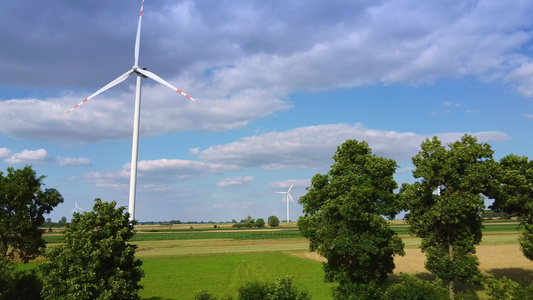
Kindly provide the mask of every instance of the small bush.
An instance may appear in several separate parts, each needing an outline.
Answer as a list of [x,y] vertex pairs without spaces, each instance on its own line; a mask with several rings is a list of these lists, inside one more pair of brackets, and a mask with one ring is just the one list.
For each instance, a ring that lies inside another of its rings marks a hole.
[[442,280],[436,280],[432,282],[419,279],[412,275],[404,274],[400,274],[402,281],[400,284],[395,284],[388,288],[384,295],[384,299],[397,300],[407,300],[444,299],[448,299],[449,297],[447,289],[442,284]]
[[275,227],[279,226],[280,222],[278,217],[276,216],[270,216],[267,221],[270,227]]
[[266,282],[255,281],[251,281],[253,282],[248,282],[241,286],[238,290],[239,294],[238,299],[241,300],[269,300],[268,295],[271,289],[271,285]]
[[368,284],[358,283],[345,284],[337,286],[332,289],[332,293],[333,299],[338,300],[349,300],[372,299],[383,299],[383,286],[377,283],[372,282]]
[[258,218],[255,222],[255,226],[258,228],[263,228],[265,227],[265,223],[264,219],[260,218]]
[[307,290],[304,290],[298,287],[293,285],[292,279],[290,276],[286,276],[280,278],[272,285],[271,290],[268,295],[269,295],[269,300],[310,300],[311,298]]
[[194,299],[197,300],[217,300],[219,299],[210,294],[211,293],[207,290],[202,290],[198,292],[195,295]]
[[42,288],[42,282],[35,270],[25,271],[17,271],[15,266],[12,262],[8,261],[3,257],[0,257],[0,299],[18,300],[19,299],[24,300],[41,299],[40,295]]
[[[258,281],[251,281],[246,283],[238,288],[238,300],[310,300],[311,298],[307,290],[301,289],[300,287],[293,285],[292,279],[289,275],[278,279],[275,283],[271,283]],[[219,299],[210,294],[210,292],[206,290],[202,290],[197,292],[194,299],[197,300],[217,300]],[[232,300],[232,297],[224,297],[220,300]]]
[[485,280],[486,290],[485,288],[486,293],[489,297],[489,299],[494,300],[514,299],[517,300],[529,300],[533,299],[533,283],[526,287],[522,287],[516,282],[503,276],[500,280],[490,277]]

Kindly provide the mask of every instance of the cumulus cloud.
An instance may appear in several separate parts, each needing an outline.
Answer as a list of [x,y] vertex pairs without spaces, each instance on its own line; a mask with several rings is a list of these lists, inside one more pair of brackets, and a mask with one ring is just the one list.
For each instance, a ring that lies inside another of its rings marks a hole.
[[43,149],[37,150],[25,150],[21,152],[17,153],[13,153],[5,158],[4,162],[11,164],[34,164],[38,165],[48,163],[54,160],[48,155],[47,151]]
[[226,178],[223,180],[217,183],[217,186],[224,187],[236,185],[242,185],[250,182],[253,180],[253,176],[247,176],[243,177],[236,177]]
[[[146,188],[153,190],[159,190],[167,188],[166,184],[178,181],[182,181],[194,177],[216,174],[221,174],[225,172],[240,170],[239,166],[175,159],[161,159],[157,160],[144,160],[138,162],[137,170],[138,182],[144,184]],[[85,180],[97,187],[124,190],[129,186],[130,170],[130,162],[123,165],[122,169],[118,170],[95,172],[90,172],[84,175]]]
[[36,164],[38,165],[53,162],[58,162],[62,166],[87,166],[91,165],[90,159],[86,158],[59,157],[55,158],[51,157],[45,149],[33,150],[24,150],[17,153],[13,153],[13,151],[7,148],[0,148],[0,158],[5,158],[3,162],[10,164]]
[[[175,131],[198,130],[220,131],[241,128],[254,121],[291,108],[286,99],[291,92],[324,90],[365,85],[398,83],[417,84],[430,83],[438,79],[472,76],[484,81],[501,80],[514,86],[523,95],[532,96],[533,62],[524,46],[532,40],[532,24],[533,4],[529,1],[515,1],[511,4],[501,1],[429,2],[422,4],[414,0],[365,2],[343,1],[333,5],[328,1],[301,1],[262,3],[257,2],[241,3],[222,1],[164,3],[152,2],[146,9],[143,33],[143,55],[151,70],[200,100],[200,104],[189,103],[176,94],[148,79],[143,82],[142,135],[149,136]],[[97,97],[67,117],[64,112],[93,92],[130,68],[133,36],[136,28],[138,6],[133,3],[122,5],[103,1],[89,10],[80,3],[56,3],[67,17],[43,18],[43,6],[23,1],[9,1],[4,22],[12,25],[0,33],[1,40],[10,40],[10,47],[1,47],[1,82],[18,86],[72,87],[76,92],[66,91],[53,98],[12,99],[0,102],[0,132],[14,138],[76,142],[88,142],[130,138],[133,108],[133,80],[128,81]],[[26,65],[34,60],[35,45],[40,45],[40,61],[30,68]],[[29,31],[27,25],[32,23],[32,29],[54,34],[21,34]]]
[[[131,91],[116,93],[112,92],[108,95],[100,95],[65,116],[65,112],[85,96],[75,97],[71,95],[60,98],[53,98],[45,100],[34,99],[30,100],[21,99],[17,100],[0,101],[0,132],[15,138],[36,140],[59,141],[74,143],[119,139],[130,139],[133,126],[133,95]],[[141,115],[142,121],[141,130],[142,136],[152,136],[164,133],[190,130],[223,131],[244,127],[253,121],[290,108],[289,104],[264,90],[243,90],[225,98],[215,94],[213,98],[201,98],[202,93],[196,97],[201,100],[200,104],[193,103],[186,98],[169,90],[165,86],[145,86],[142,94],[148,96],[144,99]]]
[[[414,145],[420,145],[425,139],[434,135],[425,136],[409,132],[384,131],[365,128],[362,124],[331,124],[296,128],[282,132],[272,132],[250,137],[246,137],[232,143],[213,146],[203,150],[196,148],[189,150],[192,154],[197,155],[202,161],[235,165],[246,167],[257,167],[270,170],[291,169],[311,169],[322,170],[330,166],[333,161],[332,157],[338,146],[348,139],[354,139],[367,142],[374,152],[378,155],[394,159],[398,161],[410,161],[411,157],[418,151]],[[501,142],[507,140],[508,136],[504,132],[485,132],[469,133],[484,142]],[[443,143],[449,143],[457,140],[466,133],[454,132],[450,133],[436,133]]]
[[274,182],[269,183],[270,187],[274,189],[288,189],[292,184],[294,188],[306,188],[311,185],[311,180],[309,179],[293,179],[291,180],[290,180]]
[[57,157],[56,159],[62,167],[63,166],[90,166],[91,164],[91,162],[89,158],[81,158],[61,157]]
[[0,158],[8,157],[11,156],[12,152],[10,149],[6,148],[0,148]]
[[442,104],[443,107],[459,107],[463,104],[459,103],[450,101],[444,101]]
[[231,207],[235,209],[247,209],[254,208],[259,206],[259,204],[251,202],[244,202],[240,203],[235,203],[231,204]]

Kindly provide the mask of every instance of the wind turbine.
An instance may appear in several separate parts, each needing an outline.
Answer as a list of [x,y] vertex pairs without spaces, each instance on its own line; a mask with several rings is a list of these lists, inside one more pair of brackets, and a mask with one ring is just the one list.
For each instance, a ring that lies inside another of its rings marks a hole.
[[292,183],[287,192],[277,192],[278,194],[282,194],[286,195],[287,209],[287,222],[289,222],[289,200],[295,203],[290,193],[291,188],[292,190],[293,185]]
[[70,211],[73,212],[78,213],[80,209],[81,210],[84,211],[82,210],[85,210],[79,207],[78,206],[76,200],[75,202],[75,208],[72,210]]
[[137,77],[136,83],[135,104],[134,120],[132,146],[131,165],[130,181],[129,202],[128,208],[131,220],[134,220],[137,172],[138,150],[139,130],[140,116],[141,86],[142,77],[148,77],[168,87],[193,101],[199,103],[197,101],[179,89],[175,87],[157,75],[138,66],[139,58],[140,36],[144,4],[144,0],[142,0],[135,43],[134,56],[134,66],[128,71],[106,85],[69,110],[66,114],[68,114],[72,111],[92,98],[126,80],[130,75],[135,73]]

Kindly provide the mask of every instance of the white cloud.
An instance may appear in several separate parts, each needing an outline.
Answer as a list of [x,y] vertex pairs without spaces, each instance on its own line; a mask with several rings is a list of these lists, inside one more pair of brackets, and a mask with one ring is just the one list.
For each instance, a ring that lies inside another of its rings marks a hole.
[[38,165],[47,163],[53,161],[53,158],[49,157],[47,151],[43,149],[37,150],[25,150],[21,152],[17,153],[13,153],[4,160],[5,163],[12,164],[34,164]]
[[458,103],[450,101],[444,101],[442,104],[443,107],[459,107],[463,104],[459,103]]
[[[147,160],[139,161],[137,167],[138,183],[142,183],[145,187],[155,191],[160,191],[168,188],[167,185],[177,181],[182,181],[193,177],[217,174],[221,174],[225,172],[240,170],[241,168],[233,165],[217,164],[195,161],[172,159],[160,159],[158,160]],[[124,190],[129,186],[130,170],[130,162],[123,165],[121,170],[95,172],[91,172],[84,175],[86,181],[98,187]]]
[[12,155],[12,151],[10,149],[6,148],[0,148],[0,158],[8,157]]
[[244,202],[240,203],[233,203],[231,206],[232,208],[237,209],[246,209],[255,208],[259,206],[259,204],[252,202]]
[[533,114],[527,114],[523,116],[526,118],[533,119]]
[[[333,124],[302,127],[282,132],[272,132],[250,137],[243,138],[235,142],[223,145],[218,145],[202,150],[196,148],[189,150],[192,154],[196,155],[203,161],[235,165],[246,167],[256,167],[273,170],[286,169],[307,169],[324,170],[332,164],[332,157],[338,146],[348,139],[354,139],[367,142],[375,154],[401,161],[410,161],[412,156],[418,151],[414,145],[420,145],[423,140],[434,135],[423,136],[410,132],[399,132],[368,129],[360,124]],[[469,134],[476,136],[483,142],[501,142],[507,140],[508,136],[502,132],[478,132]],[[443,143],[448,143],[460,139],[465,133],[454,132],[450,133],[436,133]]]
[[[0,132],[14,138],[53,141],[64,141],[73,143],[120,139],[130,139],[133,125],[133,94],[130,88],[130,92],[103,94],[81,106],[66,116],[65,112],[85,96],[76,97],[69,95],[65,97],[43,100],[32,100],[18,99],[0,102]],[[180,95],[169,90],[165,87],[144,84],[143,92],[144,98],[141,114],[142,121],[141,132],[143,136],[152,136],[164,133],[191,130],[224,131],[244,127],[251,122],[290,108],[289,104],[265,90],[246,89],[225,97],[218,92],[212,95],[215,98],[201,98],[208,90],[196,97],[202,102],[197,104]],[[44,115],[41,111],[48,111]]]
[[[374,84],[406,83],[411,84],[430,83],[438,79],[472,76],[488,81],[501,80],[515,86],[520,93],[532,97],[533,64],[527,52],[520,52],[532,39],[531,20],[533,5],[530,1],[515,1],[511,4],[501,1],[473,1],[452,4],[447,1],[424,3],[409,1],[344,2],[332,5],[328,1],[259,3],[238,4],[223,2],[156,4],[150,6],[151,23],[144,24],[149,34],[145,39],[152,44],[142,55],[151,60],[150,66],[156,73],[198,99],[201,104],[195,104],[148,79],[143,82],[142,135],[149,136],[178,131],[197,130],[221,131],[241,128],[257,120],[291,107],[284,99],[292,92],[323,90]],[[89,94],[128,69],[131,64],[122,54],[131,51],[131,33],[135,30],[102,30],[90,37],[93,42],[76,57],[64,50],[66,44],[71,45],[93,27],[114,28],[119,20],[135,23],[126,12],[109,19],[109,10],[124,11],[113,4],[106,4],[92,13],[102,15],[103,24],[75,24],[81,28],[68,25],[68,18],[39,24],[46,33],[60,25],[69,41],[55,36],[46,39],[60,39],[42,53],[43,65],[53,64],[40,71],[13,63],[7,72],[0,74],[2,82],[41,85],[45,79],[48,86],[84,86],[90,81],[90,91],[66,92],[62,96],[48,99],[14,99],[0,102],[0,132],[15,138],[24,139],[84,142],[130,138],[133,112],[133,79],[95,98],[67,116],[65,112]],[[18,47],[8,47],[0,52],[5,60],[22,63],[27,60],[21,53],[33,54],[33,48],[23,48],[28,43],[26,35],[16,33],[27,25],[12,26],[8,40],[22,38]],[[21,19],[40,20],[38,9],[13,9],[9,11],[24,11],[24,18],[12,16],[12,22],[19,25]],[[72,5],[64,6],[74,15],[88,16],[84,6]],[[109,68],[110,77],[102,78],[101,69]],[[96,57],[90,53],[110,53]],[[123,45],[119,52],[113,49]],[[40,35],[32,37],[40,41]],[[186,39],[187,43],[175,43]],[[109,39],[116,41],[110,46]]]
[[402,167],[396,170],[396,174],[401,174],[408,173],[414,170],[414,168],[412,167]]
[[224,187],[236,185],[242,185],[250,182],[253,180],[253,176],[247,176],[243,177],[236,177],[226,178],[223,180],[217,183],[217,186]]
[[89,158],[79,158],[61,157],[57,157],[56,159],[62,167],[63,166],[90,166],[91,164],[91,162]]
[[293,179],[291,180],[290,180],[274,182],[269,183],[270,187],[274,189],[283,189],[287,190],[292,184],[294,189],[295,188],[305,188],[309,187],[311,183],[311,179]]

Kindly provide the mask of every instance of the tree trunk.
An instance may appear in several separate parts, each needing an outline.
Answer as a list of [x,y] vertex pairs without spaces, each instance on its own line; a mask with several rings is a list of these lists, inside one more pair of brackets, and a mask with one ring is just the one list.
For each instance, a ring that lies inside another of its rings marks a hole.
[[[448,284],[449,290],[449,296],[450,300],[452,300],[454,299],[455,291],[455,277],[451,279]],[[449,257],[450,261],[452,261],[454,260],[454,256],[453,243],[449,241],[448,243],[449,249]]]

